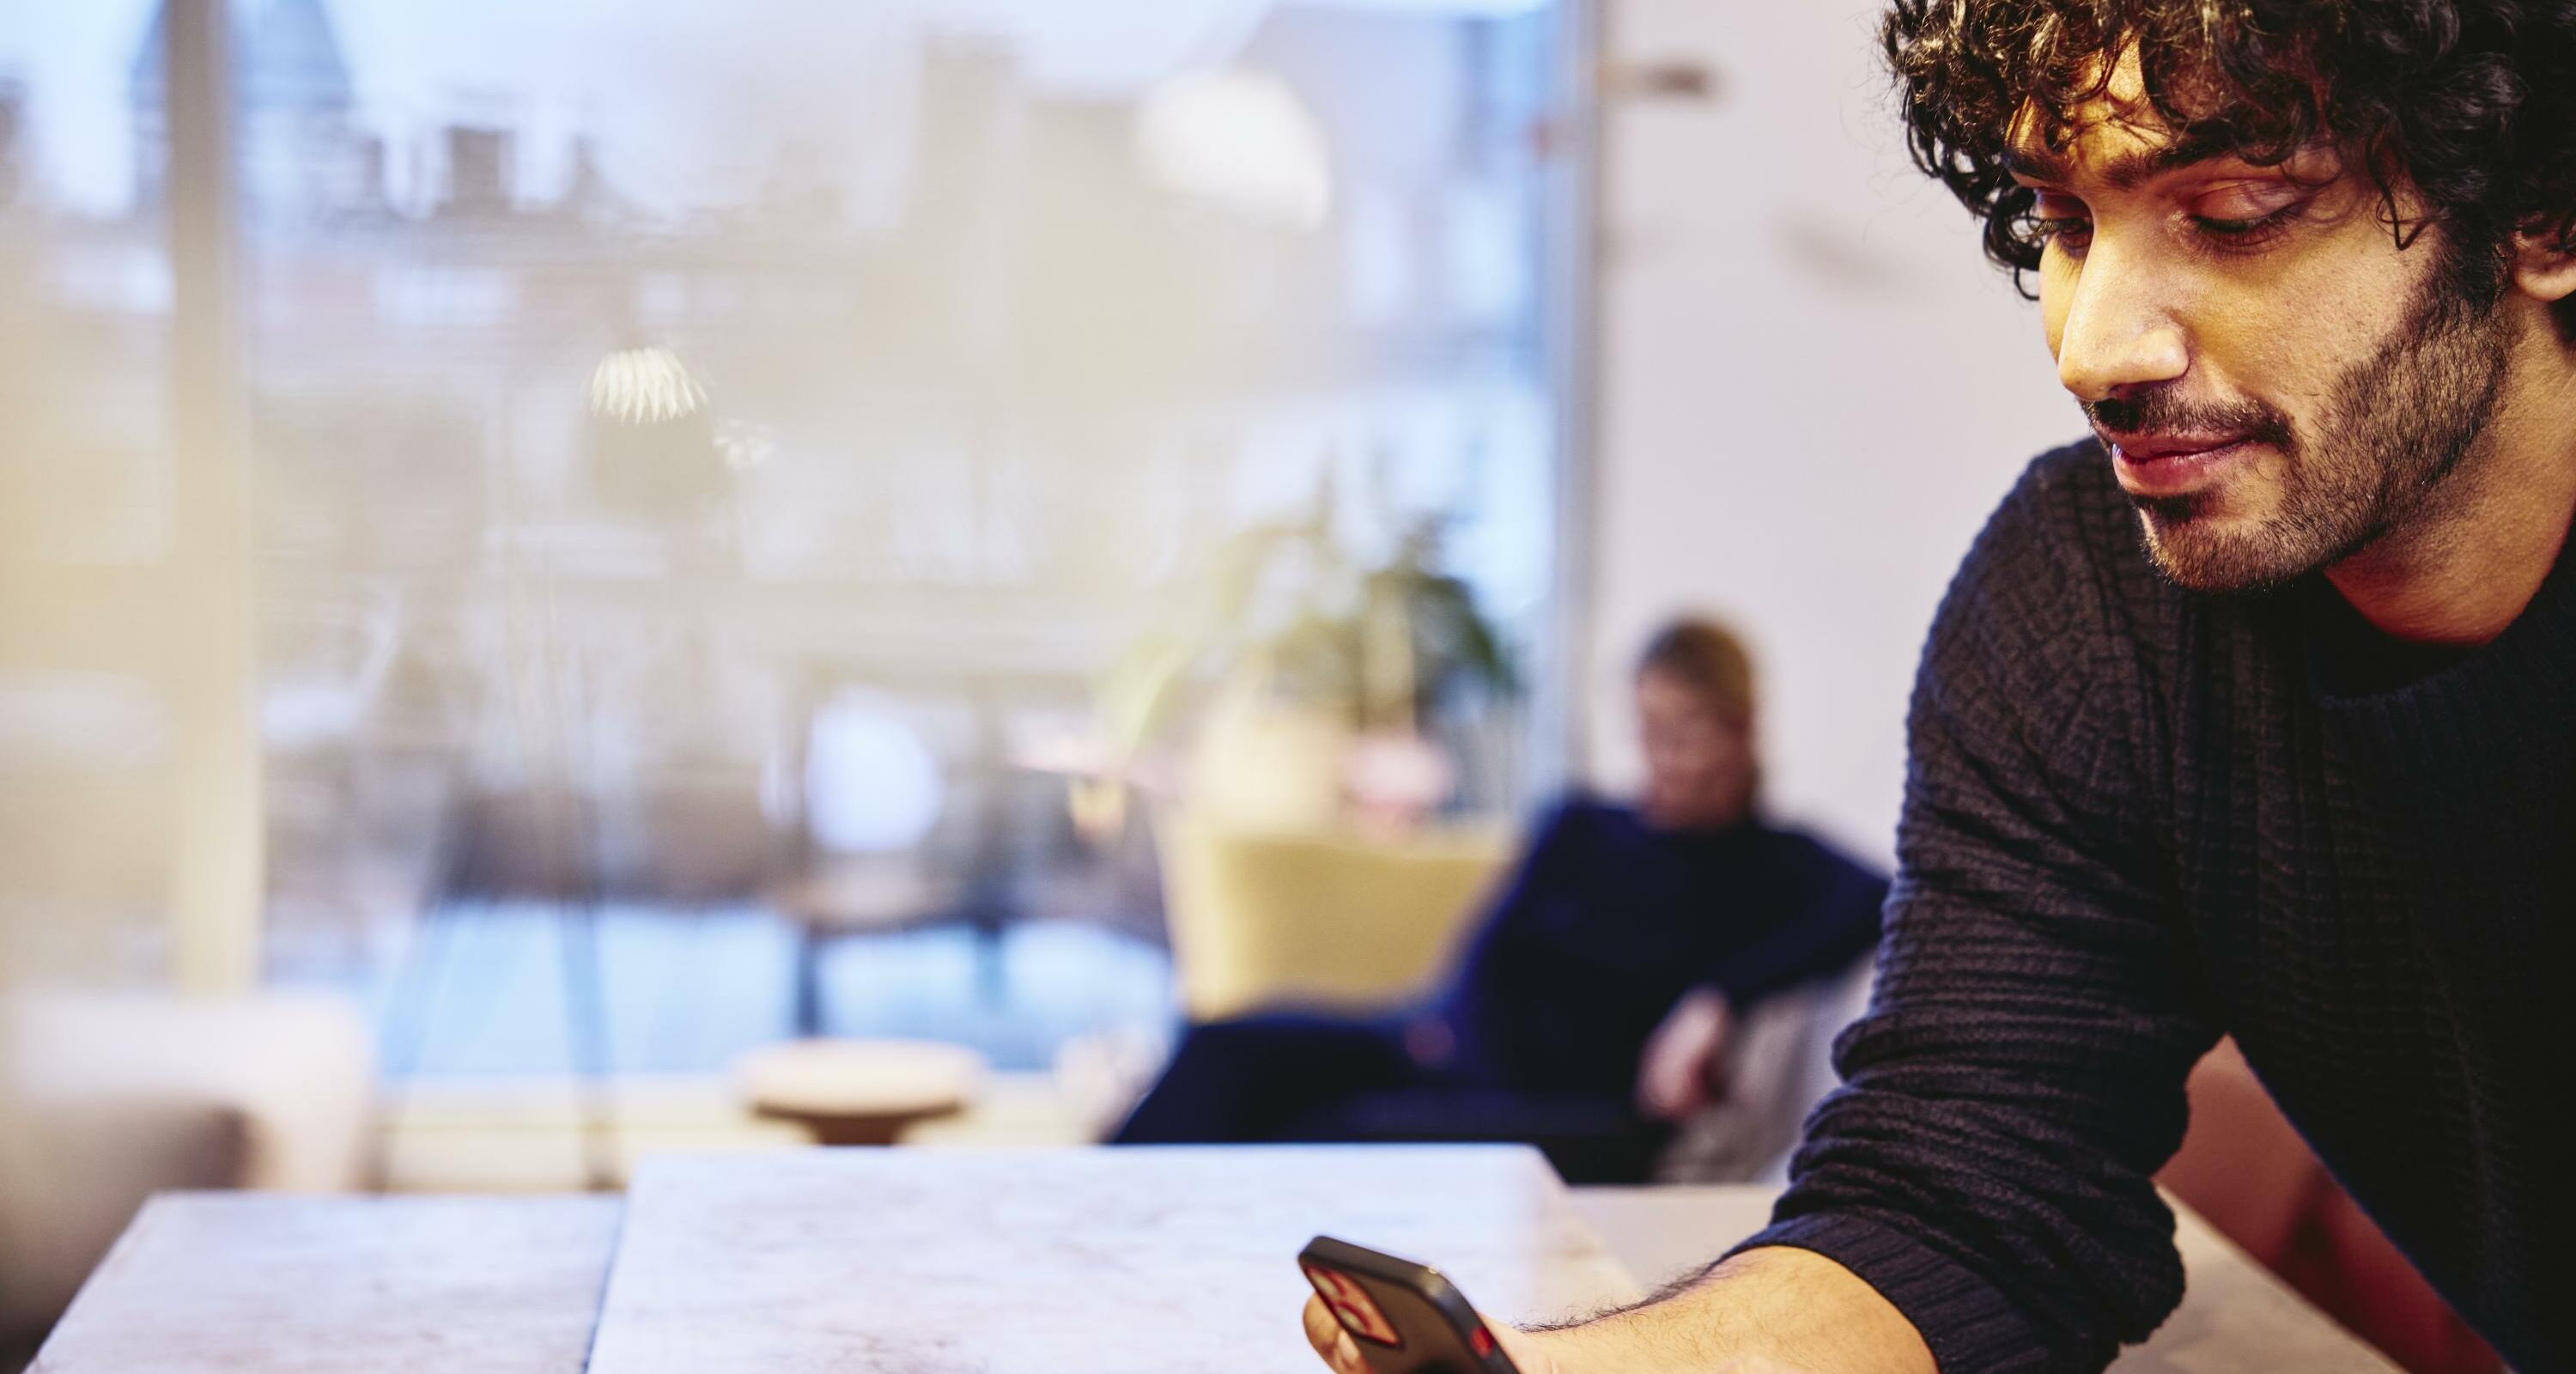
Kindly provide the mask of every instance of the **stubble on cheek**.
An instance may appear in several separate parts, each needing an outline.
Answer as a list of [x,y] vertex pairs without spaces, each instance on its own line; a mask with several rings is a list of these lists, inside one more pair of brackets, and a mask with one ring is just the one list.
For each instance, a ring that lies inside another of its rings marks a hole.
[[2190,589],[2210,591],[2240,590],[2280,580],[2285,574],[2281,554],[2304,540],[2292,530],[2302,522],[2296,449],[2280,446],[2211,489],[2180,496],[2132,497],[2140,519],[2142,545],[2163,575]]
[[2405,315],[2385,337],[2336,375],[2315,415],[2291,424],[2275,450],[2210,491],[2183,498],[2137,501],[2147,553],[2170,579],[2193,590],[2225,592],[2276,586],[2337,562],[2433,510],[2456,472],[2471,462],[2501,394],[2507,358],[2499,323],[2490,304],[2463,299],[2438,274],[2420,283]]

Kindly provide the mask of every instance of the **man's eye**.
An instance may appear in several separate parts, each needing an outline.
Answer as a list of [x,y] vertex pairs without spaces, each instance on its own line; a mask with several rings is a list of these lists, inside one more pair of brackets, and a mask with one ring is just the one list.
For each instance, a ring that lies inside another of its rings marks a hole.
[[2283,209],[2293,207],[2303,199],[2295,188],[2279,182],[2222,187],[2191,201],[2191,212],[2194,217],[2213,222],[2249,222],[2261,220]]
[[2043,246],[2054,245],[2066,252],[2080,254],[2089,245],[2093,224],[2082,203],[2069,197],[2044,192],[2036,198],[2027,217],[2028,228],[2036,241]]
[[2071,251],[2077,251],[2089,244],[2092,228],[2090,220],[2080,216],[2050,217],[2034,217],[2033,226],[2043,242],[2052,242]]
[[2244,219],[2223,219],[2193,216],[2192,223],[2195,230],[2211,248],[2234,253],[2250,253],[2267,248],[2289,230],[2298,217],[2299,207],[2294,205],[2256,218]]
[[2189,216],[2195,228],[2207,238],[2237,249],[2268,242],[2298,216],[2306,201],[2293,190],[2285,187],[2232,188],[2200,199],[2192,205]]
[[2073,196],[2060,196],[2054,191],[2042,191],[2030,201],[2030,214],[2026,223],[2033,241],[2042,247],[2056,246],[2063,253],[2084,253],[2084,248],[2092,244],[2092,214],[2088,214],[2083,202]]

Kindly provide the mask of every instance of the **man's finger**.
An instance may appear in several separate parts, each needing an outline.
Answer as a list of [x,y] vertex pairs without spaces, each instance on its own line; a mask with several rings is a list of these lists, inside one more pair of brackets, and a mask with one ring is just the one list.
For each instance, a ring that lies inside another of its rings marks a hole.
[[1495,1325],[1490,1328],[1506,1356],[1522,1374],[1552,1374],[1555,1365],[1540,1345],[1537,1338],[1507,1325]]
[[1370,1374],[1359,1348],[1320,1298],[1310,1296],[1303,1313],[1304,1327],[1310,1343],[1321,1357],[1339,1374]]

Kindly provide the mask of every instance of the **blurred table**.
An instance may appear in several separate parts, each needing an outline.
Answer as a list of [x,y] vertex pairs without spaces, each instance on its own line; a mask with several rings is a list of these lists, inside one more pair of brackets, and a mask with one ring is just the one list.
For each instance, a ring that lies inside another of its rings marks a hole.
[[829,1146],[891,1146],[910,1126],[960,1113],[973,1100],[987,1074],[985,1057],[968,1048],[934,1042],[885,1039],[823,1038],[787,1042],[755,1049],[737,1058],[731,1071],[740,1094],[758,1116],[804,1125],[818,1144]]
[[[1304,1289],[1290,1259],[1308,1233],[1326,1231],[1441,1264],[1496,1318],[1527,1320],[1577,1312],[1692,1268],[1762,1224],[1770,1199],[1763,1188],[1563,1190],[1531,1154],[1507,1148],[1349,1148],[1242,1150],[823,1151],[649,1161],[623,1214],[612,1199],[343,1199],[174,1194],[146,1208],[42,1352],[44,1374],[165,1374],[218,1368],[240,1374],[407,1374],[470,1368],[486,1374],[636,1374],[717,1368],[900,1374],[947,1369],[1298,1374],[1316,1369],[1295,1327]],[[2155,1338],[2115,1366],[2123,1374],[2251,1374],[2287,1369],[2389,1374],[2394,1370],[2184,1213],[2180,1236],[2192,1293]]]

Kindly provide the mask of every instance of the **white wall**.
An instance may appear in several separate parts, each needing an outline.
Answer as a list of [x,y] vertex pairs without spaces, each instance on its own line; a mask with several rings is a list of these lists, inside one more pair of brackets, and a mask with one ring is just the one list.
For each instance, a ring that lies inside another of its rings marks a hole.
[[1774,809],[1877,858],[1890,850],[1903,773],[1903,713],[1921,640],[1939,596],[1973,535],[2031,454],[2082,434],[2081,416],[2055,383],[2035,312],[1977,252],[1974,221],[1907,163],[1874,36],[1876,0],[1605,0],[1609,50],[1621,60],[1705,60],[1722,83],[1714,103],[1614,99],[1605,134],[1606,177],[1594,527],[1590,760],[1594,777],[1615,787],[1635,774],[1625,683],[1631,654],[1664,615],[1701,607],[1729,616],[1755,641],[1767,696],[1763,728]]

